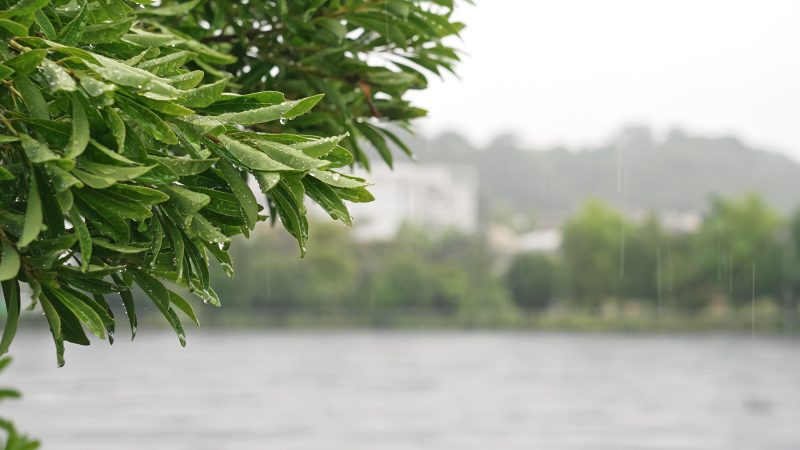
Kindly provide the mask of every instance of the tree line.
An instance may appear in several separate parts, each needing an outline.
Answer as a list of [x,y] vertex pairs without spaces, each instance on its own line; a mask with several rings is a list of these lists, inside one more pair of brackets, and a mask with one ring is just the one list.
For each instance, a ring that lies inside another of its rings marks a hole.
[[506,259],[493,253],[483,237],[406,227],[392,242],[356,243],[347,231],[333,227],[318,227],[320,245],[302,261],[285,256],[295,250],[289,238],[276,233],[263,233],[250,242],[232,246],[238,276],[230,281],[218,275],[219,294],[237,305],[225,312],[227,317],[247,316],[243,312],[262,309],[271,320],[288,320],[298,314],[345,318],[347,323],[358,317],[374,325],[405,322],[420,323],[433,316],[458,325],[508,324],[561,311],[597,316],[607,311],[635,307],[652,315],[667,314],[686,316],[747,310],[755,303],[784,315],[796,309],[792,292],[800,285],[800,265],[796,256],[800,234],[800,214],[785,219],[754,194],[742,198],[715,198],[695,231],[668,230],[654,214],[637,220],[600,201],[588,201],[562,225],[562,244],[557,252],[526,252]]

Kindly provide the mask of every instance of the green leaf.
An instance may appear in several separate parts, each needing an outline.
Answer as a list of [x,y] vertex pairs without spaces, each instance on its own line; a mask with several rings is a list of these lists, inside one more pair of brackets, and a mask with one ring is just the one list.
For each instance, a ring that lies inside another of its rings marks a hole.
[[191,89],[197,86],[202,80],[204,76],[204,71],[199,70],[192,71],[168,77],[167,79],[172,85],[178,89]]
[[75,296],[68,291],[63,289],[49,289],[48,287],[47,291],[51,298],[55,298],[75,315],[81,323],[82,323],[95,335],[99,338],[104,339],[106,334],[106,328],[103,321],[94,309],[79,298]]
[[189,302],[181,297],[173,291],[169,291],[170,303],[176,307],[189,317],[198,327],[200,325],[199,321],[193,308]]
[[100,161],[112,163],[112,164],[121,163],[127,165],[139,165],[139,163],[128,158],[117,152],[115,152],[102,144],[91,138],[89,141],[92,150],[89,157],[80,159],[82,163],[89,160],[100,162]]
[[159,280],[142,270],[131,268],[130,271],[136,282],[153,302],[172,327],[178,336],[181,346],[186,346],[185,334],[181,323],[174,311],[170,306],[170,297],[169,292]]
[[333,220],[340,220],[349,226],[352,226],[352,220],[347,208],[334,190],[326,184],[319,180],[313,177],[304,177],[302,181],[307,195],[324,209],[330,216]]
[[120,97],[117,101],[124,112],[131,116],[138,126],[158,140],[168,144],[178,144],[177,137],[171,128],[156,114],[149,109],[134,102]]
[[[73,207],[74,201],[74,197],[72,194],[71,190],[68,189],[63,191],[56,191],[55,195],[56,201],[62,214],[67,212]],[[83,186],[81,182],[78,186]]]
[[206,218],[199,214],[194,214],[192,217],[191,228],[195,235],[205,242],[216,244],[221,244],[229,242],[229,238],[223,234],[206,219]]
[[347,32],[346,26],[341,24],[338,20],[327,18],[322,18],[317,22],[322,29],[324,29],[334,35],[337,39],[341,40]]
[[64,358],[64,340],[60,316],[50,303],[50,302],[45,296],[40,299],[43,311],[47,319],[49,326],[56,348],[57,363],[58,367],[62,367],[65,363]]
[[344,188],[356,188],[365,187],[369,185],[367,181],[361,178],[332,171],[309,170],[309,175],[329,185]]
[[119,293],[122,299],[126,314],[128,318],[131,332],[131,339],[132,341],[135,337],[138,326],[138,321],[137,316],[135,310],[135,306],[132,294],[130,290],[125,290]]
[[287,102],[292,104],[290,109],[283,114],[282,117],[287,120],[293,119],[310,111],[324,96],[324,94],[319,94],[292,102]]
[[194,56],[191,52],[185,51],[179,51],[164,56],[144,61],[138,64],[137,68],[146,70],[156,75],[172,74]]
[[80,40],[84,44],[93,44],[112,43],[118,40],[129,31],[134,21],[133,17],[117,21],[101,23],[90,25],[86,27]]
[[[292,169],[299,171],[305,171],[320,168],[329,165],[328,161],[314,158],[299,150],[284,144],[265,139],[261,139],[261,134],[249,133],[241,135],[250,144],[260,150],[270,158]],[[258,170],[268,170],[266,171],[280,170],[279,169],[255,169]],[[224,141],[221,135],[219,140]]]
[[220,161],[219,167],[222,171],[222,173],[240,204],[244,218],[249,229],[253,230],[258,219],[258,205],[253,193],[241,175],[239,171],[226,161]]
[[229,124],[250,125],[264,123],[281,119],[289,120],[303,114],[308,111],[322,99],[323,95],[318,95],[295,101],[286,101],[282,103],[265,107],[239,112],[226,113],[216,116],[215,119],[223,123]]
[[120,183],[108,188],[109,192],[117,193],[140,204],[150,206],[158,204],[166,201],[170,198],[167,194],[155,189],[143,186],[128,184],[122,184]]
[[285,98],[281,92],[271,91],[264,91],[243,95],[228,93],[223,94],[220,100],[209,106],[206,110],[211,113],[215,114],[219,114],[237,112],[243,112],[251,110],[279,104],[284,102]]
[[291,190],[283,181],[274,188],[270,191],[270,195],[273,200],[282,223],[284,227],[297,241],[299,245],[301,257],[305,255],[305,246],[308,236],[308,224],[304,214],[304,209],[301,203],[297,203],[296,196]]
[[[72,172],[89,186],[96,187],[89,181],[84,176],[86,170],[92,174],[105,180],[111,180],[110,184],[98,188],[107,187],[113,184],[117,181],[125,181],[133,179],[145,174],[155,166],[140,166],[128,167],[97,163],[89,161],[80,161],[80,168],[84,170],[75,170]],[[95,182],[98,180],[92,180]]]
[[280,176],[278,173],[268,172],[255,172],[254,174],[257,181],[262,192],[266,194],[273,188],[277,185],[280,180]]
[[178,176],[186,176],[195,175],[203,172],[210,168],[217,162],[217,158],[209,159],[194,159],[187,157],[168,157],[150,156],[150,159],[159,163],[167,167]]
[[152,216],[150,205],[144,204],[124,194],[108,189],[96,189],[84,188],[75,192],[75,196],[95,207],[95,209],[109,215],[113,215],[123,219],[142,220]]
[[48,59],[44,59],[41,64],[40,68],[52,92],[63,91],[67,91],[71,92],[76,90],[77,88],[75,81],[66,70],[56,63]]
[[386,163],[392,168],[393,158],[391,151],[382,136],[370,125],[366,123],[357,123],[356,126],[358,129],[368,140],[379,153]]
[[164,101],[154,100],[144,97],[140,97],[139,100],[143,105],[150,108],[154,111],[164,113],[173,116],[186,116],[193,115],[194,111],[172,101]]
[[14,78],[14,85],[21,94],[29,112],[32,117],[37,119],[48,120],[50,119],[49,110],[48,106],[39,88],[31,82],[29,78],[22,74],[17,73]]
[[193,10],[197,6],[204,0],[191,0],[183,3],[177,3],[167,6],[152,8],[147,8],[136,10],[136,14],[143,15],[170,16],[181,16]]
[[53,291],[44,287],[43,288],[41,297],[49,300],[51,306],[56,312],[60,319],[62,335],[64,341],[74,343],[80,345],[87,346],[91,343],[80,321],[76,315],[51,292]]
[[81,255],[81,268],[84,273],[88,269],[92,254],[92,238],[86,225],[80,215],[76,208],[69,209],[69,219],[72,224],[78,239]]
[[1,372],[7,368],[10,364],[12,360],[13,359],[9,356],[5,356],[7,357],[0,358],[0,372]]
[[65,158],[73,159],[82,153],[85,149],[89,141],[90,137],[89,123],[86,114],[76,93],[71,96],[73,109],[72,112],[72,133],[68,144],[65,150]]
[[5,80],[11,77],[14,73],[15,72],[13,68],[7,66],[2,64],[0,64],[0,80]]
[[20,135],[20,141],[27,157],[32,162],[36,164],[42,163],[59,159],[59,156],[50,150],[47,144],[32,138],[27,135]]
[[198,187],[194,186],[191,190],[202,193],[208,196],[210,200],[204,209],[212,211],[219,214],[236,217],[241,217],[241,210],[239,202],[235,195],[230,193],[212,189]]
[[53,186],[57,193],[61,193],[66,191],[73,186],[80,188],[83,187],[83,183],[69,172],[63,169],[53,162],[50,162],[45,165],[47,173],[50,177]]
[[244,143],[225,135],[220,135],[218,138],[223,147],[234,161],[239,164],[250,169],[262,171],[290,171],[294,169],[272,159],[264,153]]
[[129,15],[135,10],[126,4],[124,0],[103,0],[98,2],[100,7],[106,12],[109,17],[117,19],[123,18]]
[[120,244],[114,243],[102,238],[94,238],[92,243],[98,247],[107,249],[122,254],[134,254],[143,252],[149,250],[149,245],[143,244]]
[[167,100],[176,99],[180,96],[181,91],[170,85],[168,79],[161,78],[145,70],[129,66],[122,62],[99,55],[92,54],[100,65],[89,64],[92,69],[105,79],[119,85],[131,87],[143,90],[143,95],[147,95],[157,100]]
[[345,200],[356,203],[365,203],[369,202],[374,201],[374,196],[368,191],[364,188],[347,188],[349,189],[333,187],[339,197]]
[[0,181],[7,181],[15,179],[15,177],[12,172],[11,172],[7,169],[4,167],[0,166]]
[[0,246],[2,249],[2,254],[0,257],[0,281],[10,280],[16,277],[20,268],[20,257],[16,250],[10,242],[3,240]]
[[87,222],[93,224],[101,235],[107,236],[119,242],[127,242],[130,238],[130,228],[127,222],[112,211],[108,211],[102,204],[93,204],[86,201],[79,195],[75,195],[75,204]]
[[385,135],[410,158],[415,158],[414,152],[410,148],[407,144],[400,139],[396,134],[384,128],[378,129]]
[[187,90],[183,95],[183,104],[189,107],[201,108],[209,105],[217,101],[220,97],[231,78],[223,78],[213,83],[204,85],[194,89]]
[[175,205],[182,214],[191,214],[197,212],[209,203],[210,199],[207,195],[189,190],[178,186],[164,186],[162,188],[169,196]]
[[79,81],[83,89],[92,97],[99,97],[111,93],[115,90],[115,86],[95,79],[91,76],[84,74],[79,74]]
[[74,169],[71,173],[83,183],[93,188],[98,189],[106,188],[116,183],[118,180],[109,176],[99,175],[78,169]]
[[42,8],[49,4],[49,0],[20,0],[8,9],[0,12],[0,18],[9,18],[19,16],[32,14],[37,10]]
[[0,19],[0,28],[4,29],[9,32],[13,36],[25,36],[29,33],[27,27],[19,23],[10,20],[4,19]]
[[59,31],[57,37],[57,41],[67,46],[75,46],[80,41],[87,26],[87,22],[84,17],[85,13],[89,8],[85,7],[79,10],[78,14]]
[[322,138],[304,141],[291,144],[290,146],[295,149],[300,150],[307,155],[314,157],[321,157],[329,153],[338,146],[342,139],[347,138],[347,133],[342,135],[326,138]]
[[38,184],[35,177],[31,176],[29,179],[29,184],[28,201],[22,233],[17,243],[17,247],[25,247],[33,241],[39,234],[43,226],[43,217],[41,201],[39,194]]
[[[11,344],[16,334],[20,310],[20,290],[18,280],[9,279],[2,282],[2,287],[6,308],[6,319],[3,331],[2,338],[0,338],[0,356],[8,353]],[[5,248],[6,243],[4,240],[3,245],[4,260],[6,251]]]
[[23,75],[27,75],[37,68],[47,56],[47,51],[42,49],[33,49],[18,55],[5,61],[4,64],[14,69],[17,74]]

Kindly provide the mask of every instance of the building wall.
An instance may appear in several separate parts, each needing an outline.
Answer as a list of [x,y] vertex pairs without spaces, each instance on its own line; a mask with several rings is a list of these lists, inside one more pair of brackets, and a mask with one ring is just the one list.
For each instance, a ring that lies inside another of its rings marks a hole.
[[397,163],[393,170],[383,166],[375,167],[372,173],[358,173],[375,184],[370,189],[376,198],[375,202],[366,204],[348,204],[354,221],[354,231],[356,238],[363,240],[384,240],[393,238],[404,224],[426,227],[435,230],[453,229],[466,233],[477,232],[478,220],[478,177],[473,168],[461,165],[421,165],[409,163]]

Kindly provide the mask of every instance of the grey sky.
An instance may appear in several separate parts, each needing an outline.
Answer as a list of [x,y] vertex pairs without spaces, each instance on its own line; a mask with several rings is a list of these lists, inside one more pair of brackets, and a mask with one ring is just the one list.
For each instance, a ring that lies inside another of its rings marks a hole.
[[429,132],[451,129],[461,130],[478,143],[484,143],[500,132],[515,131],[529,144],[563,144],[575,146],[603,143],[625,124],[649,124],[661,132],[677,125],[690,131],[710,135],[735,134],[751,144],[800,157],[800,1],[671,0],[667,1],[635,0],[478,0],[477,6],[462,6],[459,17],[469,25],[459,46],[468,53],[459,71],[462,80],[433,81],[431,89],[414,97],[432,112],[421,128]]

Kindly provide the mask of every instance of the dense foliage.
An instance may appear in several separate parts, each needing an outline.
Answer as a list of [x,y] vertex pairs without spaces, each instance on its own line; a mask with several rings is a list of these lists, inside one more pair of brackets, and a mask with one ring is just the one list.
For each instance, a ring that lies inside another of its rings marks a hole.
[[[787,223],[757,196],[749,195],[735,199],[715,198],[697,230],[689,232],[665,229],[653,216],[640,221],[627,218],[613,208],[598,202],[589,202],[564,225],[561,252],[549,258],[556,274],[552,279],[534,282],[539,277],[532,277],[525,293],[514,297],[521,303],[535,292],[551,288],[554,296],[580,307],[595,310],[610,301],[634,300],[650,307],[689,312],[713,308],[733,308],[747,306],[759,298],[769,298],[779,303],[792,302],[800,273],[792,243],[800,242],[800,228],[796,228],[797,219]],[[552,288],[553,279],[562,281]]]
[[[8,315],[0,345],[0,354],[7,352],[16,331],[25,283],[32,292],[30,309],[39,304],[52,330],[59,365],[63,364],[64,342],[88,345],[85,329],[112,342],[116,324],[109,300],[119,295],[133,335],[138,322],[131,290],[141,288],[185,344],[179,310],[196,322],[196,315],[184,292],[218,306],[220,299],[210,285],[209,260],[214,259],[232,276],[228,247],[232,235],[248,235],[260,220],[280,221],[304,251],[309,229],[304,204],[306,196],[321,205],[333,218],[349,224],[351,220],[344,202],[371,202],[366,180],[344,173],[353,162],[367,163],[356,140],[364,136],[391,162],[384,137],[406,148],[376,121],[404,123],[422,113],[402,99],[407,89],[424,87],[423,70],[449,69],[456,56],[440,39],[458,32],[460,25],[450,22],[451,2],[414,0],[273,2],[165,2],[154,8],[122,0],[0,0],[0,79],[5,85],[0,94],[0,274]],[[260,206],[247,180],[256,179],[268,208]],[[405,58],[407,65],[394,60],[372,63],[369,58]],[[325,94],[329,97],[318,112],[311,112]],[[376,26],[377,17],[386,18],[385,24]]]
[[174,16],[169,25],[202,42],[218,45],[238,59],[227,69],[236,74],[236,82],[247,90],[276,89],[293,98],[303,98],[320,92],[326,94],[326,102],[313,111],[289,124],[289,130],[320,135],[347,135],[342,142],[365,167],[369,164],[360,139],[370,143],[389,165],[393,160],[391,145],[411,156],[411,150],[386,124],[406,127],[412,119],[426,115],[424,110],[411,104],[404,95],[411,89],[425,89],[428,76],[451,72],[459,58],[457,52],[441,40],[459,34],[463,24],[450,20],[455,0],[289,0],[271,1],[255,0],[243,2],[205,2],[187,15]]
[[[642,326],[689,327],[693,326],[750,327],[753,303],[765,316],[758,327],[776,327],[778,318],[791,322],[797,313],[796,295],[800,290],[800,265],[795,248],[800,243],[800,212],[789,221],[781,217],[756,196],[715,200],[696,230],[675,230],[652,217],[628,218],[610,206],[596,201],[588,202],[562,225],[562,243],[558,251],[508,254],[505,246],[494,248],[479,235],[471,236],[407,228],[389,242],[357,242],[345,230],[330,226],[315,226],[316,242],[324,243],[302,262],[286,257],[294,251],[291,239],[276,233],[264,234],[233,250],[232,257],[240,269],[235,280],[227,280],[219,270],[211,274],[222,295],[236,295],[237,303],[214,317],[233,322],[268,320],[275,324],[362,324],[394,326],[436,324],[451,326],[514,326],[518,324],[591,327],[622,326],[632,319]],[[617,326],[601,318],[615,319]],[[281,257],[263,258],[264,253]]]
[[[237,301],[213,317],[221,320],[280,323],[290,323],[294,320],[316,320],[335,322],[389,325],[429,319],[453,319],[462,324],[475,325],[498,323],[513,307],[490,267],[493,259],[483,242],[475,237],[446,232],[442,234],[425,229],[405,228],[394,240],[387,242],[358,242],[343,228],[319,224],[312,229],[314,241],[321,244],[311,248],[307,257],[302,261],[287,257],[293,250],[291,241],[282,233],[261,233],[245,244],[233,247],[232,258],[240,268],[235,279],[228,279],[218,270],[212,271],[212,281],[222,296],[235,296]],[[280,257],[263,258],[264,253]]]

